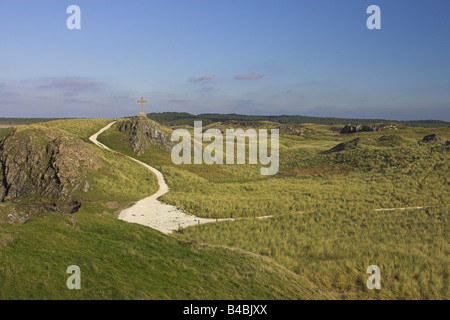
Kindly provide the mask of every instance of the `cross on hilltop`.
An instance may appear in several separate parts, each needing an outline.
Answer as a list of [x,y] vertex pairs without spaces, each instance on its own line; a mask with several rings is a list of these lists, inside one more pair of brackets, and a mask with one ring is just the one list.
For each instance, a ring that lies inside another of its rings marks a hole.
[[141,112],[137,115],[140,116],[146,117],[147,115],[144,113],[143,108],[143,104],[148,102],[142,98],[144,97],[141,97],[141,100],[136,102],[141,103]]

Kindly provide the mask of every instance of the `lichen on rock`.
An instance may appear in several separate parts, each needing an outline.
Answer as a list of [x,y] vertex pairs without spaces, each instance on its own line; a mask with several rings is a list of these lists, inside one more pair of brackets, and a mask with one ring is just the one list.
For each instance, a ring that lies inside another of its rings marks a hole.
[[14,130],[0,140],[0,202],[33,199],[31,205],[38,211],[42,209],[47,211],[71,213],[77,210],[81,204],[80,200],[74,195],[75,191],[82,190],[86,183],[87,174],[92,171],[98,170],[103,166],[103,162],[95,152],[84,142],[55,130],[51,130],[37,127],[30,127]]
[[379,132],[383,130],[395,130],[402,129],[406,126],[393,123],[380,123],[378,124],[374,124],[356,125],[348,124],[343,127],[340,132],[342,134],[348,134],[360,132]]
[[119,131],[128,133],[132,148],[138,155],[142,155],[148,148],[150,144],[154,144],[158,146],[163,150],[169,152],[174,145],[170,138],[170,134],[160,125],[156,122],[150,119],[141,117],[136,117],[128,120],[119,125]]
[[450,145],[450,140],[448,140],[435,134],[429,134],[431,135],[426,135],[422,140],[422,142],[427,143],[437,143],[445,145]]

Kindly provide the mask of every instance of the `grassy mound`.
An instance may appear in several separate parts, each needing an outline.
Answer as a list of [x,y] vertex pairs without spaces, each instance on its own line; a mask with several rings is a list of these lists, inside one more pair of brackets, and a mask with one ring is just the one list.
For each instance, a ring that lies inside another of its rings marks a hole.
[[[277,176],[261,179],[251,166],[229,166],[203,165],[177,166],[172,164],[167,152],[151,148],[139,158],[159,168],[164,174],[171,189],[162,200],[181,207],[187,211],[205,217],[250,217],[262,215],[275,215],[272,219],[246,219],[187,228],[177,235],[183,240],[238,248],[269,257],[298,274],[303,276],[334,298],[351,299],[448,299],[448,239],[447,232],[450,197],[449,154],[442,145],[440,149],[433,144],[417,143],[426,135],[435,132],[444,137],[450,137],[450,128],[424,129],[407,128],[392,134],[372,132],[355,133],[350,137],[342,137],[333,126],[302,125],[313,130],[315,134],[302,136],[280,135],[280,172]],[[382,272],[382,290],[369,291],[365,285],[367,267],[373,264],[380,265]],[[116,131],[112,130],[101,137],[101,142],[133,155],[129,142]],[[414,206],[432,206],[422,210],[374,211],[378,208],[397,208]],[[326,152],[341,143],[345,147],[335,152]]]
[[[76,214],[56,214],[50,213],[38,218],[32,218],[23,224],[0,224],[0,299],[305,299],[329,297],[318,290],[304,279],[269,259],[241,250],[207,246],[166,236],[150,228],[117,220],[116,216],[120,209],[127,207],[133,202],[157,191],[156,179],[150,171],[120,154],[89,145],[105,163],[103,167],[88,176],[89,191],[79,193],[85,203]],[[54,129],[61,127],[68,132],[74,130],[78,138],[86,140],[90,134],[102,128],[108,121],[100,119],[72,123],[68,120],[47,124]],[[81,269],[81,290],[69,290],[66,286],[66,280],[70,276],[66,271],[69,265],[78,265]],[[8,204],[2,204],[1,210]]]
[[[0,257],[0,299],[255,299],[304,299],[326,297],[318,291],[309,289],[310,285],[299,277],[272,262],[257,256],[227,249],[206,247],[168,237],[146,227],[115,220],[111,211],[97,206],[89,206],[73,216],[52,214],[41,218],[35,218],[22,225],[9,225],[0,227],[0,246],[2,253]],[[81,290],[68,290],[65,282],[69,276],[65,271],[69,265],[78,265],[81,269]]]
[[[335,298],[344,299],[449,299],[448,269],[448,207],[421,210],[376,212],[365,209],[337,209],[321,210],[264,220],[241,220],[226,222],[219,224],[207,224],[185,230],[179,235],[180,239],[237,247],[270,257],[279,263],[300,274]],[[381,270],[381,290],[368,290],[366,286],[367,275],[366,270],[369,265],[378,265]]]

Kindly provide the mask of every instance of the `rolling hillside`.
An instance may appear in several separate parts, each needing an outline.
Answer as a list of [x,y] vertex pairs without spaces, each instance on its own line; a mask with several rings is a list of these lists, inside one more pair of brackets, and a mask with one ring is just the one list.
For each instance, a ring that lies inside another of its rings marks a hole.
[[[75,192],[82,204],[78,211],[72,214],[45,212],[39,217],[31,217],[24,223],[0,223],[0,299],[255,299],[306,299],[328,297],[303,278],[271,260],[242,250],[231,250],[221,246],[210,246],[166,236],[149,228],[117,220],[116,216],[121,208],[129,207],[132,202],[156,191],[155,178],[144,168],[119,154],[100,149],[84,142],[91,132],[97,132],[109,119],[92,120],[64,120],[46,123],[44,127],[33,125],[23,129],[30,133],[41,130],[62,133],[77,140],[87,148],[94,151],[104,164],[102,168],[88,176],[89,191]],[[66,270],[69,265],[77,265],[81,267],[82,290],[69,290],[66,286],[67,275]],[[13,202],[7,201],[0,204],[0,212],[8,211]]]
[[[235,218],[274,215],[271,219],[247,219],[202,225],[181,230],[175,237],[189,241],[244,249],[271,259],[304,277],[335,298],[344,299],[448,299],[448,226],[450,195],[449,165],[450,149],[443,141],[450,138],[449,128],[417,128],[405,127],[401,129],[349,134],[340,134],[340,125],[301,124],[306,131],[301,135],[287,133],[280,135],[280,171],[274,177],[261,177],[258,165],[173,165],[169,153],[153,145],[138,155],[132,148],[128,136],[118,130],[118,124],[99,137],[102,143],[158,168],[165,176],[171,190],[161,200],[201,217],[216,218]],[[367,267],[373,264],[379,265],[382,271],[382,291],[369,291],[365,285]],[[267,122],[252,122],[248,126],[255,128],[268,126]],[[424,142],[424,137],[434,134],[444,138]],[[211,128],[224,125],[220,122],[207,126]]]
[[[172,130],[151,120],[142,129],[153,134],[136,134],[133,119],[121,119],[99,137],[99,141],[112,148],[113,152],[97,148],[87,138],[113,120],[109,119],[71,119],[0,130],[0,137],[4,142],[14,132],[22,132],[24,137],[50,137],[50,141],[40,140],[45,149],[61,136],[95,154],[103,165],[86,175],[88,186],[69,193],[82,204],[75,213],[58,213],[45,210],[20,222],[8,223],[8,215],[22,212],[28,198],[5,199],[0,205],[0,216],[4,217],[0,227],[0,299],[357,299],[448,299],[448,219],[450,198],[448,128],[413,128],[340,134],[341,125],[294,124],[302,132],[280,131],[280,171],[274,176],[259,175],[260,165],[174,165],[164,137]],[[216,218],[248,218],[186,228],[172,235],[164,235],[150,228],[117,220],[120,210],[157,191],[156,179],[149,171],[122,155],[130,155],[159,169],[164,175],[171,191],[160,199],[201,217]],[[370,291],[365,286],[366,268],[374,263],[382,269],[382,290]],[[82,290],[67,290],[65,282],[68,276],[65,269],[74,263],[82,269]],[[283,124],[265,121],[233,122],[209,124],[222,129],[238,124],[243,127],[264,128]],[[267,214],[274,218],[253,219]],[[15,149],[11,147],[8,152],[10,157]]]

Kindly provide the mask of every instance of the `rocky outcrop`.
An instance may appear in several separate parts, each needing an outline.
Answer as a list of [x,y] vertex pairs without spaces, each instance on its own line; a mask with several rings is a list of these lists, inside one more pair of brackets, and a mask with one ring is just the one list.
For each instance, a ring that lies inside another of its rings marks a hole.
[[400,128],[398,124],[392,123],[385,123],[383,124],[376,124],[356,125],[348,124],[343,127],[340,132],[342,134],[348,134],[360,132],[378,132],[384,130],[396,130]]
[[326,154],[331,153],[344,151],[345,150],[354,149],[364,142],[365,141],[361,138],[357,138],[350,141],[341,143],[330,149],[326,151],[322,152],[322,153]]
[[164,151],[170,152],[174,144],[170,139],[170,135],[167,130],[164,130],[163,127],[156,122],[147,118],[137,117],[138,118],[133,118],[119,125],[119,131],[128,133],[133,150],[139,155],[143,154],[146,149],[152,144],[159,146]]
[[42,209],[47,211],[71,213],[77,211],[82,204],[73,193],[78,190],[87,191],[89,186],[85,178],[89,172],[97,170],[103,166],[103,162],[91,148],[82,141],[51,130],[32,127],[14,130],[0,141],[0,201],[15,201],[23,199],[31,199],[36,210]]
[[355,149],[359,147],[369,146],[378,147],[389,147],[393,148],[397,147],[404,146],[406,143],[404,138],[395,134],[390,135],[384,135],[381,137],[376,139],[365,137],[359,137],[349,141],[341,143],[330,149],[321,153],[326,154],[336,152],[338,152]]
[[295,124],[283,124],[278,128],[281,130],[288,131],[286,132],[292,133],[298,136],[303,136],[305,133],[305,129],[299,125]]
[[435,134],[431,134],[426,136],[422,139],[422,142],[429,143],[435,142],[438,143],[445,145],[450,145],[450,140],[448,140],[442,137],[438,136]]
[[[269,135],[272,129],[279,129],[279,132],[282,133],[292,135],[301,136],[305,135],[308,131],[308,129],[304,130],[306,129],[301,125],[297,124],[281,124],[276,122],[262,121],[246,121],[231,120],[225,121],[219,124],[220,129],[215,129],[221,132],[222,134],[228,129],[236,129],[240,128],[244,130],[249,129],[267,129]],[[203,130],[203,134],[207,130],[207,129]]]

